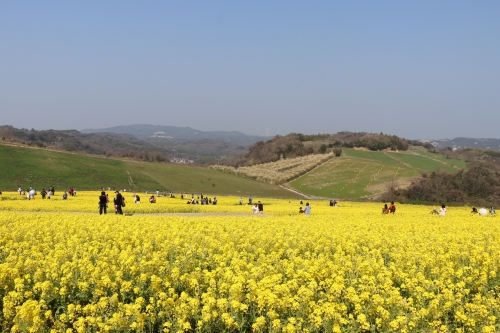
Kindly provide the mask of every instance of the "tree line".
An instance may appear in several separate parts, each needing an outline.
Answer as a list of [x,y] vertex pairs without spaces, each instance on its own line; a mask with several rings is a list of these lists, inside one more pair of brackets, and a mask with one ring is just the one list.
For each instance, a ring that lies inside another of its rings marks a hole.
[[468,163],[468,168],[461,170],[455,174],[450,174],[442,171],[429,173],[424,173],[413,181],[409,187],[403,189],[399,188],[394,184],[390,185],[388,190],[382,198],[387,201],[394,201],[414,203],[439,204],[457,204],[462,205],[466,204],[487,206],[500,204],[500,167],[496,161],[491,159],[480,161],[473,161]]
[[340,132],[335,134],[321,134],[309,135],[298,133],[291,133],[285,136],[277,136],[270,140],[257,142],[251,146],[247,152],[239,155],[231,160],[228,160],[227,164],[234,167],[247,166],[277,161],[281,158],[291,158],[315,154],[322,154],[330,151],[339,156],[342,152],[342,148],[364,148],[373,151],[382,150],[386,149],[404,151],[408,149],[410,144],[422,145],[421,142],[405,140],[394,135],[365,133],[366,132]]

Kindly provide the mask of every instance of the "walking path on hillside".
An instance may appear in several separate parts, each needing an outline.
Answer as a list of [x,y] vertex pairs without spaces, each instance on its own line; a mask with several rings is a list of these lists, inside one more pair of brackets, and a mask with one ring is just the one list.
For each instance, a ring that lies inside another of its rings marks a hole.
[[399,159],[385,152],[384,151],[384,155],[386,155],[388,157],[393,159],[409,168],[413,169],[413,166],[407,163],[406,163]]
[[432,157],[419,154],[417,155],[423,157],[424,157],[432,160],[442,164],[448,166],[452,167],[456,169],[460,169],[459,167],[453,164],[449,163],[447,163],[443,161],[436,159],[432,158]]
[[290,187],[289,182],[286,183],[278,185],[280,187],[284,189],[299,195],[307,199],[312,199],[312,197],[303,193],[300,192]]
[[309,195],[292,188],[290,184],[293,181],[299,178],[312,172],[318,168],[331,161],[333,161],[331,160],[337,156],[334,156],[333,154],[332,158],[329,159],[318,165],[312,169],[307,172],[292,179],[291,179],[287,182],[282,184],[278,184],[278,186],[284,189],[299,195],[307,199],[330,199],[330,198],[315,196]]

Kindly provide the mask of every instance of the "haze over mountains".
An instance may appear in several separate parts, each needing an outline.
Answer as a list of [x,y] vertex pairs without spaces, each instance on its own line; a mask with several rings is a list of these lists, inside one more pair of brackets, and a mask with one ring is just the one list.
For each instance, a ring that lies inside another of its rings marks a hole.
[[236,131],[202,131],[188,127],[165,126],[159,125],[135,124],[133,125],[117,126],[108,128],[96,129],[86,129],[81,131],[84,133],[101,133],[130,134],[142,139],[151,138],[161,138],[177,140],[188,140],[211,139],[220,139],[238,145],[248,146],[257,141],[269,139],[269,137],[249,135]]
[[428,142],[432,144],[436,148],[441,149],[447,147],[454,149],[461,149],[468,148],[483,149],[500,150],[500,139],[488,138],[474,138],[458,137],[453,139],[427,140],[419,140],[423,142]]
[[[249,135],[236,131],[202,131],[188,127],[165,126],[161,125],[135,124],[133,125],[118,126],[107,128],[82,130],[83,133],[100,133],[129,134],[141,139],[154,138],[160,138],[178,140],[219,139],[237,145],[249,146],[258,141],[271,139],[271,137]],[[424,142],[429,142],[435,147],[439,149],[446,147],[460,149],[469,148],[500,150],[500,139],[488,138],[476,138],[459,137],[452,139],[442,138],[444,139],[418,140]]]

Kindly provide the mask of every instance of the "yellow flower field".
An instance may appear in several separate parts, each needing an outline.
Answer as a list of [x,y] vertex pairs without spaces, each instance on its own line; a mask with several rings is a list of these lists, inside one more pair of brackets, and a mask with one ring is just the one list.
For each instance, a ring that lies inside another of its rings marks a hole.
[[[500,220],[496,217],[471,215],[469,207],[449,207],[445,218],[429,214],[433,206],[398,205],[396,215],[381,215],[382,204],[340,202],[340,207],[329,207],[327,201],[311,201],[312,216],[298,215],[298,201],[261,198],[266,214],[256,216],[250,213],[250,206],[239,205],[237,197],[220,197],[217,206],[188,205],[179,198],[159,198],[157,204],[149,204],[147,195],[141,194],[142,204],[134,204],[131,194],[126,194],[125,216],[97,215],[97,192],[81,192],[64,202],[57,196],[49,200],[21,200],[16,193],[5,193],[0,202],[0,294],[1,306],[0,331],[7,332],[494,332],[500,331]],[[195,216],[176,216],[184,212],[208,213]]]

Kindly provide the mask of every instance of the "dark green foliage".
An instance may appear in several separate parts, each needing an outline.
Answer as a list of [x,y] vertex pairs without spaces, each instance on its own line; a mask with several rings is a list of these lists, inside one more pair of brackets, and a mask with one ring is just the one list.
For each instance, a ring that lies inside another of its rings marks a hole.
[[461,170],[455,174],[451,174],[443,172],[433,172],[429,174],[422,174],[422,177],[415,181],[406,189],[401,190],[394,188],[389,189],[388,197],[399,197],[404,201],[421,202],[439,204],[444,203],[469,204],[483,204],[485,205],[489,203],[500,204],[500,171],[498,166],[493,163],[488,163],[471,163],[468,170]]
[[325,134],[307,135],[299,133],[292,133],[285,136],[279,136],[267,141],[260,141],[251,146],[246,154],[239,155],[227,163],[235,167],[258,164],[277,161],[280,158],[290,158],[307,155],[315,153],[325,153],[328,148],[338,148],[342,147],[349,148],[367,148],[372,151],[388,149],[401,151],[405,151],[410,147],[407,141],[398,137],[384,134],[373,134],[362,132],[340,132],[336,134]]

